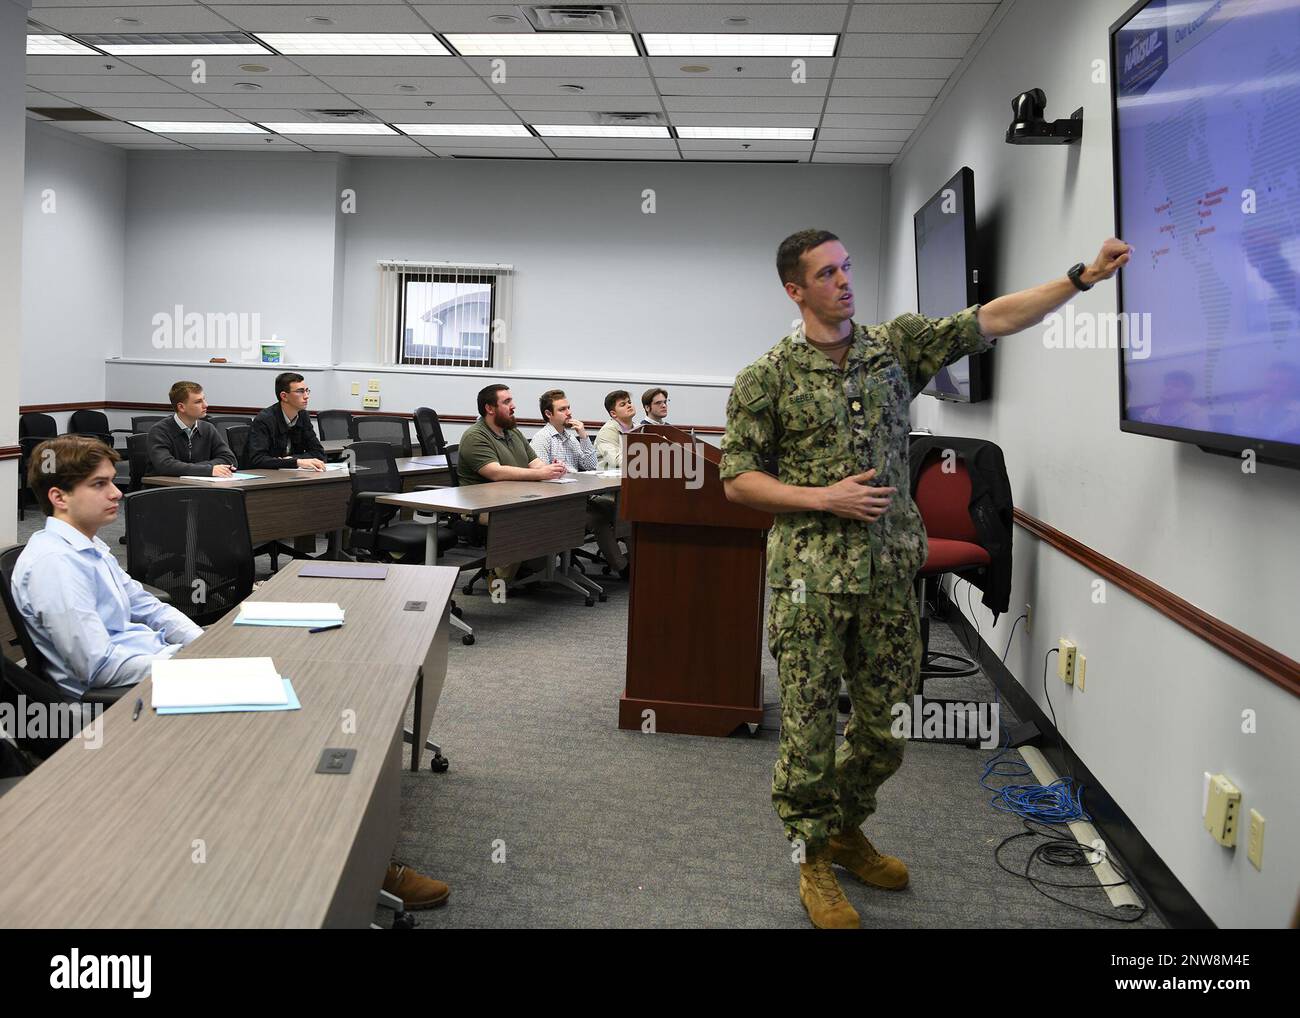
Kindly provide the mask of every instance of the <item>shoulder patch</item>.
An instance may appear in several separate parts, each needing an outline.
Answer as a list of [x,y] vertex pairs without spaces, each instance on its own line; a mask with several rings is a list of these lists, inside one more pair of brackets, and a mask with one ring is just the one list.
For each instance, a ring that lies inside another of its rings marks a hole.
[[904,313],[896,318],[893,323],[903,334],[908,339],[912,339],[926,331],[928,327],[927,320],[914,313]]
[[764,374],[758,365],[751,365],[738,375],[733,386],[733,390],[738,401],[752,411],[761,410],[768,406],[771,400],[764,386]]

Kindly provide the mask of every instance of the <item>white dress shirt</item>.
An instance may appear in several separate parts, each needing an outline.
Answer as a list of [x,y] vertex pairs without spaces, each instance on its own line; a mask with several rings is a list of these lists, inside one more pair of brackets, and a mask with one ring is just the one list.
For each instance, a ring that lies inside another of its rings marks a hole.
[[534,435],[531,442],[532,448],[538,458],[548,465],[556,460],[565,464],[569,472],[577,472],[583,470],[595,470],[597,466],[597,454],[589,436],[585,434],[579,439],[575,430],[565,428],[562,433],[549,423]]

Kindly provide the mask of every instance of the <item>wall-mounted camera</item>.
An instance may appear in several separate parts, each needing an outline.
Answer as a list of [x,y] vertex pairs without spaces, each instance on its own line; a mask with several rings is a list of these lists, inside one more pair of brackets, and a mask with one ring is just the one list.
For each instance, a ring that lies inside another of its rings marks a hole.
[[1044,116],[1047,100],[1044,90],[1035,88],[1019,94],[1012,99],[1013,120],[1007,129],[1005,139],[1008,144],[1068,144],[1080,140],[1083,133],[1083,107],[1076,110],[1070,118],[1048,122]]

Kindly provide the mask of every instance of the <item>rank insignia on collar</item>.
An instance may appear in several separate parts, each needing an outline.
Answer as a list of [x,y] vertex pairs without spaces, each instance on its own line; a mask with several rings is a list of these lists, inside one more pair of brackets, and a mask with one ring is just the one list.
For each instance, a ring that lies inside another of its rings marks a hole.
[[860,399],[854,398],[849,405],[853,413],[857,414],[862,412],[862,403]]

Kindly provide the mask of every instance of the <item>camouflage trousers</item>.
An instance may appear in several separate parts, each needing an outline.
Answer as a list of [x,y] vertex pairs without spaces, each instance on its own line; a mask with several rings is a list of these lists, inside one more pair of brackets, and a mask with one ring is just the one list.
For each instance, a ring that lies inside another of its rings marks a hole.
[[[875,809],[877,789],[900,767],[906,741],[891,736],[892,705],[909,700],[918,684],[921,655],[918,615],[913,584],[905,582],[887,585],[869,594],[831,594],[804,592],[800,604],[789,589],[773,589],[768,628],[769,647],[778,664],[782,717],[778,757],[774,771],[772,797],[789,839],[802,839],[806,847],[818,847],[834,834],[858,828]],[[837,701],[842,678],[846,683],[853,709],[840,746],[836,748]]]

